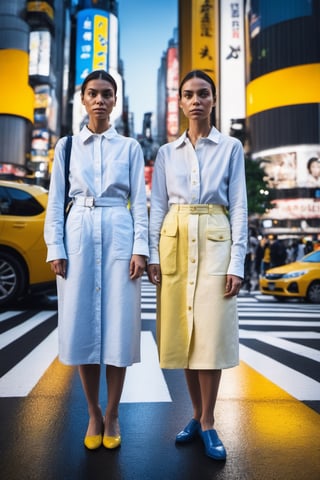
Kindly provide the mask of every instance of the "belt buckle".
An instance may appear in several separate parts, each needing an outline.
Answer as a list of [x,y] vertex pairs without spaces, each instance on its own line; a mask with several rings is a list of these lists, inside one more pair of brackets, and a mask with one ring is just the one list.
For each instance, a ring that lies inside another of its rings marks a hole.
[[87,207],[94,207],[95,203],[95,200],[93,196],[89,196],[91,197],[85,197],[85,199],[84,206]]

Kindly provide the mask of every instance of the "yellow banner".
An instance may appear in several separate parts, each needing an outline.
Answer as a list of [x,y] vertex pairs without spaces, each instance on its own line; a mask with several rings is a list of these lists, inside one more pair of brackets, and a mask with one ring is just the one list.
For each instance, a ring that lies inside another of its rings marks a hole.
[[218,9],[217,0],[192,0],[192,69],[199,69],[208,73],[216,83],[218,77],[217,71],[218,63]]
[[98,14],[94,16],[94,29],[93,36],[94,34],[93,53],[93,70],[98,70],[102,69],[107,70],[107,63],[108,41],[109,34],[108,29],[108,18],[104,16]]

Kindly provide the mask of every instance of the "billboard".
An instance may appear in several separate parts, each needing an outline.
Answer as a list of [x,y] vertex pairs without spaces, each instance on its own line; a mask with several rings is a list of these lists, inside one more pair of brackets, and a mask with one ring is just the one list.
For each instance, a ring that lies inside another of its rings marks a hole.
[[51,35],[49,31],[45,30],[35,31],[30,32],[29,43],[29,75],[32,76],[37,75],[42,76],[49,77],[50,73],[51,40]]
[[296,145],[298,146],[285,147],[264,151],[252,156],[260,161],[260,165],[263,169],[265,174],[264,180],[271,191],[273,208],[268,211],[263,217],[263,225],[271,228],[270,233],[278,233],[277,229],[282,233],[307,233],[314,234],[319,233],[320,217],[320,145]]
[[170,47],[167,52],[167,112],[166,116],[167,130],[167,140],[170,141],[174,140],[178,137],[179,133],[179,98],[178,94],[179,84],[179,73],[178,50],[176,47]]
[[118,128],[121,121],[123,106],[123,82],[122,78],[118,72],[118,20],[116,16],[106,11],[97,9],[86,9],[78,12],[77,19],[76,60],[75,93],[73,99],[73,133],[78,133],[84,124],[87,123],[87,114],[81,100],[80,87],[83,81],[88,74],[93,71],[102,69],[109,72],[113,77],[117,84],[117,102],[112,112],[110,119],[111,123]]
[[220,42],[220,128],[223,134],[230,134],[231,119],[245,119],[245,58],[244,35],[244,18],[243,1],[225,0],[221,3],[220,20],[220,31],[221,33]]
[[309,188],[320,188],[320,145],[298,145],[300,146],[284,147],[262,152],[253,156],[261,160],[261,165],[265,173],[265,179],[269,188],[274,189]]
[[78,12],[77,17],[76,55],[76,67],[75,86],[79,87],[82,83],[84,79],[91,71],[100,69],[109,70],[109,43],[110,39],[109,18],[109,13],[105,11],[96,9],[86,9]]
[[217,44],[219,36],[217,11],[218,7],[218,0],[192,0],[192,69],[199,69],[208,73],[217,84],[218,78],[217,70],[218,64],[218,48]]

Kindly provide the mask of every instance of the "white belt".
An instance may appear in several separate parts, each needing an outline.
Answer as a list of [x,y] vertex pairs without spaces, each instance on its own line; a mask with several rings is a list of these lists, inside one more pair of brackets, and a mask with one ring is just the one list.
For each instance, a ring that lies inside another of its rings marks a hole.
[[109,207],[122,206],[126,207],[128,203],[125,199],[118,197],[103,197],[83,196],[78,196],[73,198],[73,204],[75,205],[87,207],[91,208],[96,207]]

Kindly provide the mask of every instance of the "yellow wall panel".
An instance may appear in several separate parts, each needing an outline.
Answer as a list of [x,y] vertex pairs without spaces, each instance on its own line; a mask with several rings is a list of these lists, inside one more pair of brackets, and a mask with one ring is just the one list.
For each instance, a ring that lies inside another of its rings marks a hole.
[[320,103],[320,64],[307,64],[278,70],[262,76],[249,83],[246,90],[247,94],[246,99],[247,117],[266,110],[291,105],[313,103]]
[[29,58],[28,53],[19,50],[9,49],[0,49],[0,63],[1,67],[0,86],[0,114],[5,114],[23,117],[33,122],[34,110],[34,93],[28,82],[28,72]]

